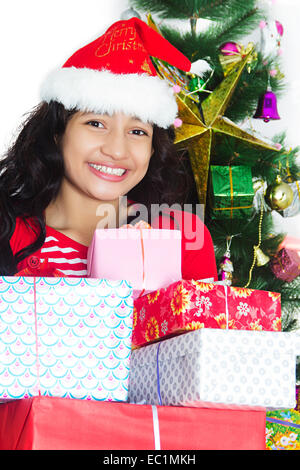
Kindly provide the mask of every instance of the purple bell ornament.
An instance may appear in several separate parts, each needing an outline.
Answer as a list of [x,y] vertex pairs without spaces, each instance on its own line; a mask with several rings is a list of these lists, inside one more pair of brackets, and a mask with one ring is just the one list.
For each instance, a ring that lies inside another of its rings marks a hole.
[[265,123],[271,120],[276,120],[280,119],[280,117],[277,110],[277,98],[275,94],[269,88],[259,99],[258,106],[255,114],[253,117],[257,119],[263,119]]

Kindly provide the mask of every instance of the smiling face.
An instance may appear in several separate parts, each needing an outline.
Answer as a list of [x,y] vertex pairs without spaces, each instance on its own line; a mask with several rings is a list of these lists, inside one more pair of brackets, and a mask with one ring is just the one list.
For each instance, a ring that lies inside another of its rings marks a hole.
[[62,139],[61,148],[63,156],[65,169],[65,178],[73,189],[97,201],[115,201],[121,196],[125,195],[142,180],[148,169],[150,158],[153,152],[152,145],[153,128],[151,124],[142,122],[138,119],[121,113],[117,113],[111,116],[91,113],[76,112],[69,121]]

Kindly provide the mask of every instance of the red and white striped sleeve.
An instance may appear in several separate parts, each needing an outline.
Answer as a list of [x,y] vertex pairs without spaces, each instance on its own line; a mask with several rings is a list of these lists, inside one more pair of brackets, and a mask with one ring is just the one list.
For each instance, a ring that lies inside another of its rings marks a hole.
[[85,277],[87,274],[87,247],[71,239],[65,235],[49,227],[46,227],[46,238],[44,244],[40,250],[40,261],[44,262],[46,258],[48,261],[48,266],[59,270],[66,276],[74,276]]

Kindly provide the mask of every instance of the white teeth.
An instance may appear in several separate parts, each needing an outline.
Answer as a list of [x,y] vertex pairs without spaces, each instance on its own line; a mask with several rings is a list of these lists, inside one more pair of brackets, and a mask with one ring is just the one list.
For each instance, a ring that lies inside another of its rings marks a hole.
[[117,168],[106,167],[106,166],[89,163],[89,165],[97,170],[102,172],[104,173],[111,174],[119,176],[122,176],[125,172],[126,171],[125,169]]

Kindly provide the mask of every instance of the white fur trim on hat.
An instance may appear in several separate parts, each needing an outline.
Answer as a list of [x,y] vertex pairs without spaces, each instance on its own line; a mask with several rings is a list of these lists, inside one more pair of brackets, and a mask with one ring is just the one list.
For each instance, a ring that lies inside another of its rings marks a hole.
[[162,128],[166,128],[172,125],[177,115],[177,104],[172,88],[162,79],[144,74],[115,74],[106,70],[100,71],[86,68],[66,67],[51,72],[42,85],[40,94],[42,100],[48,102],[52,100],[60,102],[68,109],[75,108],[82,111],[93,112],[110,115],[117,112],[135,116],[143,121],[155,124]]

